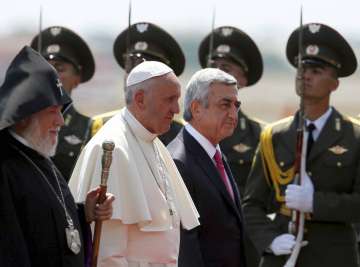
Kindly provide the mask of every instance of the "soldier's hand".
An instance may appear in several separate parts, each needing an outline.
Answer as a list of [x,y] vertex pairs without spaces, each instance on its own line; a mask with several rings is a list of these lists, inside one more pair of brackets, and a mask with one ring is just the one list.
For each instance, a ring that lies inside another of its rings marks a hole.
[[291,234],[284,234],[277,236],[272,242],[269,248],[273,254],[274,254],[277,256],[282,255],[286,255],[291,253],[293,248],[294,247],[296,242],[295,240],[295,236]]
[[304,177],[303,185],[300,186],[291,184],[287,186],[287,188],[285,191],[285,197],[286,205],[288,208],[297,210],[301,212],[312,212],[313,210],[313,203],[314,187],[312,182],[310,178],[306,173]]
[[104,202],[101,204],[97,204],[97,201],[99,197],[100,188],[98,187],[88,192],[87,195],[85,203],[85,210],[86,220],[87,222],[91,222],[95,220],[107,220],[111,218],[113,211],[113,209],[112,204],[115,198],[112,194],[108,193],[106,193],[106,197]]

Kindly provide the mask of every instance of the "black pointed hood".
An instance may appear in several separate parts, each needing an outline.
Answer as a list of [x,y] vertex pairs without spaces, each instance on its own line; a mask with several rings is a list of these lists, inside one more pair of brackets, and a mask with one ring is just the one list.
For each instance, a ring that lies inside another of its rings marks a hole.
[[64,90],[56,71],[40,54],[28,46],[25,46],[12,61],[6,73],[5,80],[0,89],[0,130],[8,127],[33,114],[53,105],[61,105],[66,106],[71,103],[71,99]]

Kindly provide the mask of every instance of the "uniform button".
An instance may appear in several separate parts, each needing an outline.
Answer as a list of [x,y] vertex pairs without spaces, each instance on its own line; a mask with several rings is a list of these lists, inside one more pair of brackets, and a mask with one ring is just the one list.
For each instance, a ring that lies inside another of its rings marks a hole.
[[239,162],[241,165],[244,164],[244,160],[242,159],[240,159]]
[[280,163],[281,168],[282,167],[284,166],[284,162],[282,160]]
[[312,176],[312,172],[310,171],[309,170],[308,175],[311,177]]
[[70,151],[68,155],[71,157],[75,156],[74,155],[74,152],[72,151]]
[[342,163],[341,162],[337,162],[337,166],[340,167],[342,166]]

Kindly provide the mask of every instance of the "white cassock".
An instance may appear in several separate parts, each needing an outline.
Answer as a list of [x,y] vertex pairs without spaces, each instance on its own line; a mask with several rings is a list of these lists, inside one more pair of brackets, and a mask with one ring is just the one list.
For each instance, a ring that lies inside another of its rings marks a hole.
[[130,112],[127,108],[123,108],[120,112],[107,122],[90,141],[83,150],[77,162],[69,183],[72,194],[77,202],[85,201],[87,192],[100,184],[101,170],[102,144],[103,140],[112,140],[115,144],[112,163],[108,180],[108,192],[115,195],[113,215],[111,220],[103,222],[98,261],[98,266],[137,267],[176,267],[179,249],[179,228],[180,222],[185,229],[191,229],[199,225],[199,215],[182,179],[168,151],[158,138],[147,130]]

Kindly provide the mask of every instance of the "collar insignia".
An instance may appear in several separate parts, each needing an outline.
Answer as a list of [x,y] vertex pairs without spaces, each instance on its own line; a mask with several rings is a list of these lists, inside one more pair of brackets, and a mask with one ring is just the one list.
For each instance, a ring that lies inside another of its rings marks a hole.
[[136,25],[136,28],[138,32],[142,33],[148,30],[148,28],[149,24],[147,23],[140,23]]
[[251,147],[245,144],[241,143],[238,144],[234,146],[233,147],[234,150],[240,153],[244,153],[253,148],[251,148]]
[[64,136],[65,141],[69,143],[71,145],[77,145],[83,142],[82,141],[82,140],[76,136],[74,135],[70,135],[68,136]]
[[334,146],[330,148],[329,147],[329,151],[330,151],[336,155],[341,155],[348,151],[348,149],[338,145],[337,145],[335,146]]

